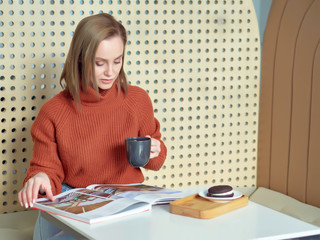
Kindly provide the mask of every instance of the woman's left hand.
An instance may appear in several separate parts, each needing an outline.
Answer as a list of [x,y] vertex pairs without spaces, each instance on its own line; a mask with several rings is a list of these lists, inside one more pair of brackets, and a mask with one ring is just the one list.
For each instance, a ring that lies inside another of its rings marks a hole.
[[157,157],[158,157],[161,150],[160,143],[160,141],[154,138],[153,137],[152,139],[150,135],[148,135],[145,137],[151,138],[151,144],[150,159]]

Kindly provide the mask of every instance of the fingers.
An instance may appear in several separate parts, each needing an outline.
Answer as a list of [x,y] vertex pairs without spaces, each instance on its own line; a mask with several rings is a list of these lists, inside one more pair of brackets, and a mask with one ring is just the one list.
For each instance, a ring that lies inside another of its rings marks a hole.
[[150,159],[154,158],[159,156],[161,150],[160,141],[154,138],[153,137],[152,139],[149,135],[145,136],[151,138],[151,146],[150,155]]
[[159,156],[159,152],[151,152],[150,155],[150,159],[155,158]]
[[28,190],[31,194],[31,198],[29,202],[30,207],[33,207],[33,205],[36,201],[38,197],[38,194],[40,190],[40,181],[36,179],[33,183],[32,189],[31,187],[30,190]]
[[38,173],[27,181],[23,189],[19,192],[18,197],[22,207],[23,206],[27,208],[32,207],[33,207],[33,205],[36,201],[37,200],[39,191],[41,191],[46,192],[47,196],[50,200],[54,200],[54,199],[51,188],[50,181],[46,174],[44,174]]
[[[28,202],[26,196],[26,189],[25,191],[26,186],[18,193],[18,198],[21,205],[22,206],[26,206],[24,207],[28,208],[28,205],[25,204]],[[27,185],[28,183],[25,184]]]
[[23,189],[19,192],[18,197],[21,204],[21,206],[23,206],[26,208],[32,207],[34,202],[35,202],[36,198],[33,197],[33,191],[37,191],[33,189],[37,188],[36,187],[35,183],[34,185],[34,180],[32,177],[25,185]]
[[52,192],[50,184],[49,186],[42,186],[42,188],[46,193],[47,198],[52,201],[56,200],[55,199]]

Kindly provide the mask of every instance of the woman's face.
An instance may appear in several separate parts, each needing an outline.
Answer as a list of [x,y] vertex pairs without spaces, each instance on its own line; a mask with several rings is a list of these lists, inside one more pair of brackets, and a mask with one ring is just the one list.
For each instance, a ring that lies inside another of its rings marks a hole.
[[98,88],[105,90],[110,89],[117,78],[120,72],[122,65],[122,58],[124,50],[123,42],[119,36],[115,36],[110,38],[103,40],[99,45],[96,52],[95,61],[95,75],[97,82]]

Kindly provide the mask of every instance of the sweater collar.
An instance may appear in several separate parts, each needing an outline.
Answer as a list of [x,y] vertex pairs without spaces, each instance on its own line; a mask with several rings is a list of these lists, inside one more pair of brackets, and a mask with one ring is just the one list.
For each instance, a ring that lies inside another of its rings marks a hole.
[[99,89],[99,93],[97,93],[90,85],[88,88],[87,92],[82,91],[80,92],[80,96],[81,104],[85,105],[98,104],[107,102],[110,103],[116,99],[117,97],[118,92],[117,89],[117,85],[116,80],[113,85],[110,89],[106,90]]

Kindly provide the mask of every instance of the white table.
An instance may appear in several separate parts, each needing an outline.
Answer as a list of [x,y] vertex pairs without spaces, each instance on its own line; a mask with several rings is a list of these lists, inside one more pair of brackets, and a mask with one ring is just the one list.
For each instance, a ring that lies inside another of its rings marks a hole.
[[191,218],[169,213],[169,205],[153,206],[152,211],[131,216],[107,222],[90,225],[59,216],[43,213],[45,218],[78,239],[86,239],[139,240],[169,240],[173,239],[194,240],[202,238],[205,239],[233,240],[266,239],[284,239],[315,235],[320,234],[320,228],[250,201],[248,205],[239,209],[211,219],[203,219]]

